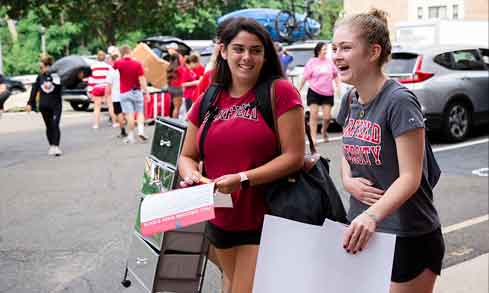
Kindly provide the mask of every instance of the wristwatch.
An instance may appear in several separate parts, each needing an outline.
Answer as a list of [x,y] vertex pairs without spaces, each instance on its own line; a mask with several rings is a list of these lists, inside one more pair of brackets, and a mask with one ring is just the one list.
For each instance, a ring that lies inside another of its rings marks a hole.
[[250,183],[248,178],[246,174],[247,173],[241,172],[238,173],[238,174],[240,177],[240,181],[241,187],[242,189],[247,188],[250,186]]

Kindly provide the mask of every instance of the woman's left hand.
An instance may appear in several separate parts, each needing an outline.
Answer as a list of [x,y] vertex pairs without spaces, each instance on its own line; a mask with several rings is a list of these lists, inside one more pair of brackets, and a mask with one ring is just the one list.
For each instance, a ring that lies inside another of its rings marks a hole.
[[346,251],[354,254],[361,251],[366,248],[368,242],[375,231],[376,227],[376,223],[371,217],[364,213],[362,213],[353,220],[348,228],[345,232],[343,242],[343,246]]
[[215,184],[217,190],[223,193],[229,194],[236,191],[240,189],[241,185],[240,180],[240,176],[237,174],[227,174],[229,175],[224,175],[214,180]]

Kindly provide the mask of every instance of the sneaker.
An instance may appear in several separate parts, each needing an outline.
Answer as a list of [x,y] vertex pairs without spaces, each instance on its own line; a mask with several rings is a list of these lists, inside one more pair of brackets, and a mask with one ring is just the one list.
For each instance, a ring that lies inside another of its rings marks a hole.
[[56,151],[55,146],[50,146],[48,150],[48,155],[52,156],[56,154]]
[[127,134],[125,133],[121,133],[117,135],[117,138],[126,138],[127,136]]
[[124,139],[124,143],[127,144],[135,144],[136,140],[135,142],[134,138],[127,137]]
[[119,128],[120,127],[119,123],[113,123],[112,126],[112,128]]
[[63,153],[59,147],[60,146],[55,146],[54,149],[55,149],[54,151],[54,155],[57,156],[61,156]]
[[141,141],[142,142],[146,142],[148,139],[148,137],[143,134],[139,134],[138,137]]
[[92,129],[98,129],[99,127],[99,125],[96,125],[96,124],[92,126]]

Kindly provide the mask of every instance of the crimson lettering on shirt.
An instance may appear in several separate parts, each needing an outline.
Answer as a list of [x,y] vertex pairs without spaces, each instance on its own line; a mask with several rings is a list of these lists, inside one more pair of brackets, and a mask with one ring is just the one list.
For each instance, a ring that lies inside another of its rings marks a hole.
[[346,126],[343,131],[343,137],[349,137],[372,143],[377,145],[381,143],[381,126],[377,123],[373,123],[369,120],[357,119],[350,118]]
[[376,145],[374,146],[363,146],[344,144],[343,149],[345,159],[350,162],[357,165],[383,165],[380,157],[381,146]]
[[256,107],[251,108],[246,104],[247,105],[244,104],[240,105],[234,105],[229,108],[225,109],[220,109],[217,115],[216,116],[215,120],[229,120],[239,118],[247,119],[248,120],[257,121],[258,119],[256,109]]

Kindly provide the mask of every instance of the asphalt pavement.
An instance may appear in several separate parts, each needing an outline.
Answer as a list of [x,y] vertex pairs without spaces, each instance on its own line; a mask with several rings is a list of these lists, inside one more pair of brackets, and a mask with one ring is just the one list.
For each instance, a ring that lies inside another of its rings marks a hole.
[[[65,108],[62,118],[62,131],[61,146],[65,154],[59,158],[47,156],[47,147],[42,120],[38,113],[6,113],[0,120],[0,178],[2,201],[0,212],[0,293],[47,292],[134,292],[134,288],[124,289],[120,283],[130,243],[130,236],[135,218],[137,202],[136,195],[141,183],[145,157],[149,154],[150,144],[126,145],[116,138],[117,132],[108,125],[97,130],[91,129],[92,113],[78,113]],[[437,286],[437,293],[486,293],[488,280],[487,256],[489,252],[488,209],[488,180],[486,168],[488,163],[488,135],[483,131],[469,140],[473,143],[462,146],[435,144],[435,153],[443,170],[443,175],[435,191],[435,203],[439,211],[445,234],[447,249],[442,276]],[[340,148],[339,133],[332,133],[332,142],[320,144],[319,149],[322,155],[330,158],[333,178],[340,188],[339,165]],[[204,292],[209,293],[219,292],[220,276],[212,265],[206,278]],[[147,127],[147,134],[152,137],[153,127]],[[342,191],[342,196],[347,206],[347,194]]]

